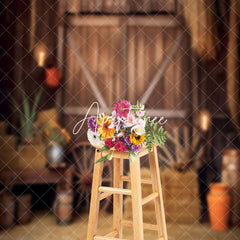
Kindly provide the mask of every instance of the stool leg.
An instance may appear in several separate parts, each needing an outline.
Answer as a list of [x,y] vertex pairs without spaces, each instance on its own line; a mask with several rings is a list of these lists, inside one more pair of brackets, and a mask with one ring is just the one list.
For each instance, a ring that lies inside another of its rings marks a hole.
[[[99,203],[100,205],[99,197],[100,193],[99,192],[99,188],[101,184],[102,180],[103,164],[103,162],[101,162],[94,165],[93,179],[92,184],[91,200],[89,217],[88,228],[87,240],[93,240],[94,236],[95,235],[96,235],[98,221],[99,209]],[[99,159],[101,158],[102,154],[96,151],[95,152],[95,162]]]
[[[119,233],[115,236],[121,239],[122,237],[122,227],[121,225],[122,215],[123,209],[122,211],[123,205],[123,195],[121,194],[114,194],[113,197],[113,228]],[[123,183],[120,179],[120,178],[123,173],[123,159],[115,158],[114,161],[114,172],[113,187],[116,188],[123,188]]]
[[131,181],[132,201],[132,208],[133,220],[134,240],[142,240],[144,239],[143,230],[143,222],[142,205],[142,201],[141,184],[140,165],[140,158],[138,156],[132,164],[130,161],[130,169]]
[[158,159],[157,154],[157,149],[158,148],[154,147],[152,152],[149,157],[149,162],[152,180],[153,192],[157,192],[159,193],[159,197],[155,198],[154,203],[155,203],[155,207],[156,217],[158,228],[158,237],[163,239],[166,240],[168,239],[167,236],[166,224],[164,207],[163,202],[162,192],[161,185],[160,175]]

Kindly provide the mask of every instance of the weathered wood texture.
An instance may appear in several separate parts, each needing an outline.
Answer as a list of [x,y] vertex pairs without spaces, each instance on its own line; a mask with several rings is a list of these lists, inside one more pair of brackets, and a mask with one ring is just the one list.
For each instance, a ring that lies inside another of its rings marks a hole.
[[105,13],[129,13],[140,12],[144,13],[155,12],[175,12],[176,10],[176,0],[96,0],[68,0],[67,3],[67,11],[71,13],[80,13],[78,12],[85,13],[83,12],[90,13],[96,13],[100,12]]
[[[177,24],[176,20],[162,16],[155,17],[129,18],[114,17],[91,16],[90,18],[86,17],[68,18],[72,25],[69,25],[67,32],[66,57],[66,79],[67,79],[65,107],[89,107],[92,102],[96,100],[96,97],[76,56],[79,54],[85,63],[85,67],[89,72],[109,108],[114,102],[120,99],[125,98],[135,102],[142,97],[154,76],[164,60],[169,57],[168,54],[177,37],[183,33],[183,42],[188,40],[186,36]],[[190,83],[187,75],[189,56],[185,55],[186,46],[182,43],[175,55],[171,59],[170,64],[163,77],[158,82],[146,104],[146,108],[159,109],[163,109],[186,110],[190,108],[190,102],[185,97],[191,98],[190,89]],[[163,22],[165,26],[158,26]],[[74,43],[74,49],[70,43]],[[126,71],[125,76],[122,71]]]

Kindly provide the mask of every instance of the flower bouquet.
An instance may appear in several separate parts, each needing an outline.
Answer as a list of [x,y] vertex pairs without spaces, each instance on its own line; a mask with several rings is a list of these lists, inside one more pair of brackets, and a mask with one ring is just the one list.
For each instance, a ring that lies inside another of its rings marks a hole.
[[99,151],[101,152],[107,150],[111,152],[99,159],[96,163],[107,160],[111,160],[113,155],[113,151],[122,152],[128,152],[130,161],[133,162],[137,156],[141,149],[144,144],[150,153],[155,142],[157,144],[161,147],[165,143],[166,139],[166,132],[162,126],[158,126],[160,121],[155,122],[156,118],[152,120],[147,115],[146,111],[144,111],[144,106],[137,102],[136,106],[126,100],[122,100],[114,104],[112,114],[110,115],[101,114],[96,116],[91,116],[88,120],[88,130],[87,135],[90,143],[95,146],[103,146]]
[[49,142],[50,143],[55,143],[59,145],[65,146],[70,140],[70,136],[68,132],[63,128],[62,128],[56,123],[55,122],[47,124],[43,130],[43,132],[45,136]]

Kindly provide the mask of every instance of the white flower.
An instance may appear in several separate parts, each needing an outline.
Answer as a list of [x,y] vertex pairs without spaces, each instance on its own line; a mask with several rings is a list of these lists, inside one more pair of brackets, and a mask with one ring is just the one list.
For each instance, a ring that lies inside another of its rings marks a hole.
[[135,132],[137,135],[141,135],[145,134],[145,127],[140,125],[135,125],[135,126],[131,128],[131,132]]
[[97,132],[95,133],[93,132],[89,129],[88,128],[87,135],[88,139],[91,144],[95,146],[97,146],[103,144],[103,141],[100,140],[99,133]]
[[140,118],[137,118],[136,121],[136,125],[141,125],[139,126],[145,127],[146,123],[146,121]]

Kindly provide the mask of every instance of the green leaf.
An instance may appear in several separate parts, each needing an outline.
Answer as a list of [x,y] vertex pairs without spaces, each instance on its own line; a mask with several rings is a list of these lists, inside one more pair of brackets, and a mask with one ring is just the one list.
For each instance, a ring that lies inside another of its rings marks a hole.
[[95,164],[106,160],[112,160],[112,158],[113,152],[110,153],[104,156],[97,161],[96,160]]
[[110,148],[109,148],[105,145],[98,151],[101,152],[106,150],[110,150]]
[[42,94],[43,88],[41,88],[38,92],[35,97],[35,102],[34,100],[33,108],[31,114],[31,121],[33,122],[35,119],[37,112],[37,107],[40,100]]

